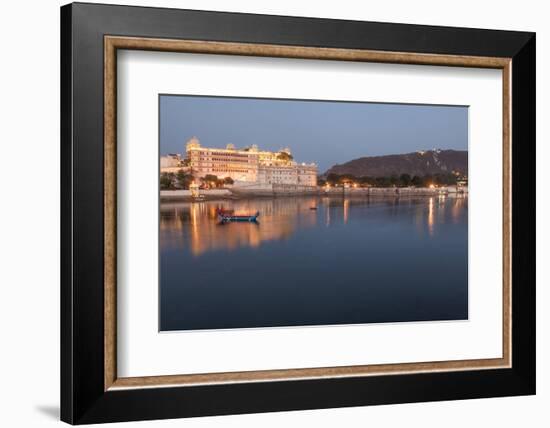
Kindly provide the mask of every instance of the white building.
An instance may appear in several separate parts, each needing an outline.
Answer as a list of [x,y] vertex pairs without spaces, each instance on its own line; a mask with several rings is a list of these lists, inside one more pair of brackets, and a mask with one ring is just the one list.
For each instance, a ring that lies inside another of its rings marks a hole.
[[182,165],[182,163],[183,159],[182,159],[180,154],[168,154],[168,155],[160,157],[160,165],[161,169],[170,168],[174,168]]
[[298,184],[298,173],[297,169],[295,165],[259,165],[258,170],[258,182],[262,184]]
[[297,184],[301,185],[310,186],[317,186],[317,176],[318,170],[316,164],[308,164],[302,163],[297,165]]
[[236,149],[234,145],[228,144],[225,149],[201,147],[199,139],[193,137],[186,144],[187,159],[189,159],[189,166],[196,177],[203,177],[207,175],[214,175],[220,178],[229,177],[235,181],[242,182],[264,184],[282,184],[312,186],[317,186],[317,168],[315,164],[296,163],[293,159],[290,149],[286,148],[278,152],[260,151],[256,145],[243,149]]

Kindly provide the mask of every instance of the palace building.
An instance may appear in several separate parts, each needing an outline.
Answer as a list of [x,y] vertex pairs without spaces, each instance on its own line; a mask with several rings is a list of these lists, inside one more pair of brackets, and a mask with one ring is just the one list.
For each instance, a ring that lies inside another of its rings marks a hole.
[[293,159],[290,149],[286,148],[278,152],[260,151],[256,145],[241,149],[236,149],[234,145],[228,144],[225,149],[201,147],[199,139],[193,137],[186,143],[186,150],[189,166],[196,177],[203,177],[207,175],[214,175],[220,178],[230,177],[236,182],[264,184],[282,184],[312,186],[317,186],[317,166],[313,164],[297,163]]

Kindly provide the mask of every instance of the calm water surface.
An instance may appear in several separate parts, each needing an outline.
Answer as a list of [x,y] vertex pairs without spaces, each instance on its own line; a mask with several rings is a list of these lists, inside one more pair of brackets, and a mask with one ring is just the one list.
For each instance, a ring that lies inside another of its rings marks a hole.
[[[160,209],[160,326],[162,331],[173,330],[239,328],[468,319],[468,266],[467,197],[442,197],[348,199],[333,197],[298,197],[190,203],[162,203]],[[234,209],[234,214],[260,212],[259,223],[234,223],[219,225],[215,208]]]

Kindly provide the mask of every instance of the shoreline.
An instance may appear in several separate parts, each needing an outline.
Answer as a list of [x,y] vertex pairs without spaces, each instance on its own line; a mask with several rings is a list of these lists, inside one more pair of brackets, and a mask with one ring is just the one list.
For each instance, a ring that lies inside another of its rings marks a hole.
[[270,199],[304,197],[355,198],[399,198],[422,197],[431,197],[443,195],[448,196],[467,196],[469,191],[459,191],[449,188],[372,188],[335,188],[327,190],[322,189],[306,192],[299,191],[295,192],[271,192],[273,193],[260,192],[232,193],[230,189],[216,189],[204,190],[200,192],[200,197],[195,197],[191,195],[190,191],[182,190],[164,190],[160,191],[159,199],[161,203],[178,202],[196,202],[222,200]]

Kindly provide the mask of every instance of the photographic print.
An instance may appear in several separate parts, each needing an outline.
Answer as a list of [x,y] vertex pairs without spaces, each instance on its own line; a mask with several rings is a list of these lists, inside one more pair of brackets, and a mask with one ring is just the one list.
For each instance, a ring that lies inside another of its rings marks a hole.
[[428,105],[287,99],[275,99],[159,94],[159,306],[160,331],[171,331],[468,320],[468,106]]
[[532,395],[536,392],[535,148],[536,36],[528,32],[449,27],[77,3],[61,7],[61,99],[60,420],[74,424],[117,422],[430,401]]

